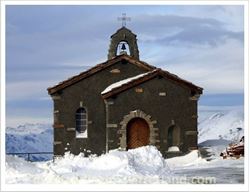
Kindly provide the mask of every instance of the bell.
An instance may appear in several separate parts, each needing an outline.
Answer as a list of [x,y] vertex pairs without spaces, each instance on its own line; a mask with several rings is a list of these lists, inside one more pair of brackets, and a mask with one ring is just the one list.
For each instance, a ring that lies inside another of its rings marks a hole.
[[124,44],[123,42],[121,49],[122,50],[124,50],[122,51],[126,50],[125,42]]

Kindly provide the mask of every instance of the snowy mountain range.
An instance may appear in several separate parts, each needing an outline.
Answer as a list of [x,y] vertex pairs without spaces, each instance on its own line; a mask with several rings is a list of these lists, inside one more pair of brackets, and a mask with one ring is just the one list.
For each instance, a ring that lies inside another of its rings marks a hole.
[[[224,141],[226,140],[230,141],[237,140],[244,134],[244,114],[243,107],[204,107],[201,106],[199,112],[198,127],[199,135],[198,142],[201,143],[211,140],[220,140]],[[26,124],[16,127],[7,127],[6,132],[6,153],[25,152],[51,152],[53,149],[53,130],[51,124]]]
[[[25,124],[14,128],[12,127],[7,127],[6,132],[6,153],[24,153],[31,152],[29,153],[36,152],[52,152],[53,150],[53,130],[50,124]],[[35,159],[40,160],[51,159],[53,155],[33,155],[32,158],[34,161]],[[27,154],[23,157],[27,158]]]
[[239,141],[239,140],[244,134],[244,110],[242,106],[238,106],[236,107],[223,107],[219,108],[211,107],[201,107],[201,111],[200,109],[199,114],[200,117],[198,121],[198,142],[201,143],[210,140],[218,140]]

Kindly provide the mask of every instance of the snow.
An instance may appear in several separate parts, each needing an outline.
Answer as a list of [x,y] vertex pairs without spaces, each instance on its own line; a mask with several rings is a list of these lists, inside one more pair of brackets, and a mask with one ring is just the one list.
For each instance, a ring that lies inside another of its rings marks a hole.
[[198,150],[194,150],[192,151],[188,154],[184,156],[176,157],[171,158],[166,160],[168,164],[169,167],[172,168],[187,166],[201,164],[207,163],[207,161],[206,160],[201,158],[199,154]]
[[79,138],[87,138],[87,129],[82,133],[80,133],[76,131],[76,137]]
[[232,107],[234,108],[224,107],[226,108],[221,107],[220,109],[209,107],[210,108],[205,110],[203,106],[203,110],[199,111],[199,116],[201,116],[198,123],[198,129],[199,133],[198,138],[198,142],[201,143],[208,140],[217,139],[222,139],[232,141],[239,140],[244,134],[244,114],[243,107]]
[[[92,184],[128,184],[132,183],[139,184],[145,183],[152,184],[173,183],[181,181],[185,178],[187,183],[189,183],[194,180],[193,178],[201,176],[208,177],[215,177],[218,183],[242,183],[244,180],[244,157],[236,161],[231,159],[223,160],[220,158],[209,162],[201,158],[197,149],[183,156],[168,159],[164,159],[155,146],[146,146],[141,148],[125,151],[113,150],[98,157],[94,156],[86,157],[82,154],[75,156],[67,152],[64,157],[55,159],[55,161],[39,162],[28,162],[16,156],[6,156],[6,170],[5,175],[7,184]],[[230,176],[230,180],[226,179]]]
[[166,162],[159,151],[153,146],[143,147],[126,151],[113,150],[106,154],[104,154],[98,157],[94,156],[86,157],[82,154],[75,156],[67,152],[63,158],[56,159],[55,162],[51,161],[45,162],[27,162],[20,158],[11,156],[7,156],[6,167],[6,183],[10,184],[13,183],[30,183],[32,184],[37,183],[41,184],[46,183],[110,183],[130,183],[147,182],[151,183],[164,181],[163,177],[169,177],[171,174]]
[[156,70],[151,71],[146,73],[140,74],[136,76],[125,79],[112,84],[105,89],[105,90],[101,92],[101,94],[105,94],[116,88],[121,87],[123,85],[128,83],[132,81],[140,78],[154,72]]
[[168,152],[179,152],[180,151],[178,146],[172,146],[168,148]]

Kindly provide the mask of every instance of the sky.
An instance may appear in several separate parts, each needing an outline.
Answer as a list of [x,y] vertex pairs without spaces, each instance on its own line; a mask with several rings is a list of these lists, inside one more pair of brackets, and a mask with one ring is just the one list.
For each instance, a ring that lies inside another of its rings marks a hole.
[[25,123],[52,123],[53,102],[47,93],[47,88],[57,83],[107,60],[108,49],[111,35],[122,26],[117,19],[123,13],[132,18],[127,24],[127,28],[131,29],[137,35],[140,54],[140,59],[150,64],[168,71],[199,86],[204,88],[204,92],[199,101],[199,105],[206,106],[230,106],[243,105],[244,93],[244,7],[240,5],[177,5],[162,5],[158,6],[128,5],[124,6],[118,5],[89,6],[85,5],[66,6],[52,5],[8,5],[6,11],[6,117],[8,126],[13,126]]

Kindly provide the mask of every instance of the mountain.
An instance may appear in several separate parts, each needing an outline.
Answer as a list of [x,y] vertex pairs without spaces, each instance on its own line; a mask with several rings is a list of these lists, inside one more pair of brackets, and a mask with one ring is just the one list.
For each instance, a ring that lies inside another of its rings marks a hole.
[[210,107],[206,108],[202,106],[200,112],[199,110],[199,115],[201,115],[201,117],[198,122],[198,142],[201,143],[210,140],[219,140],[238,141],[244,134],[244,112],[243,107],[238,106],[240,107],[222,107],[218,108],[218,107],[214,108]]
[[[53,150],[53,130],[51,125],[47,124],[25,124],[14,128],[12,127],[7,127],[6,132],[6,153],[12,153],[43,152],[52,152]],[[53,155],[33,155],[31,160],[38,160],[51,159]],[[27,159],[27,155],[23,155],[26,157]]]

